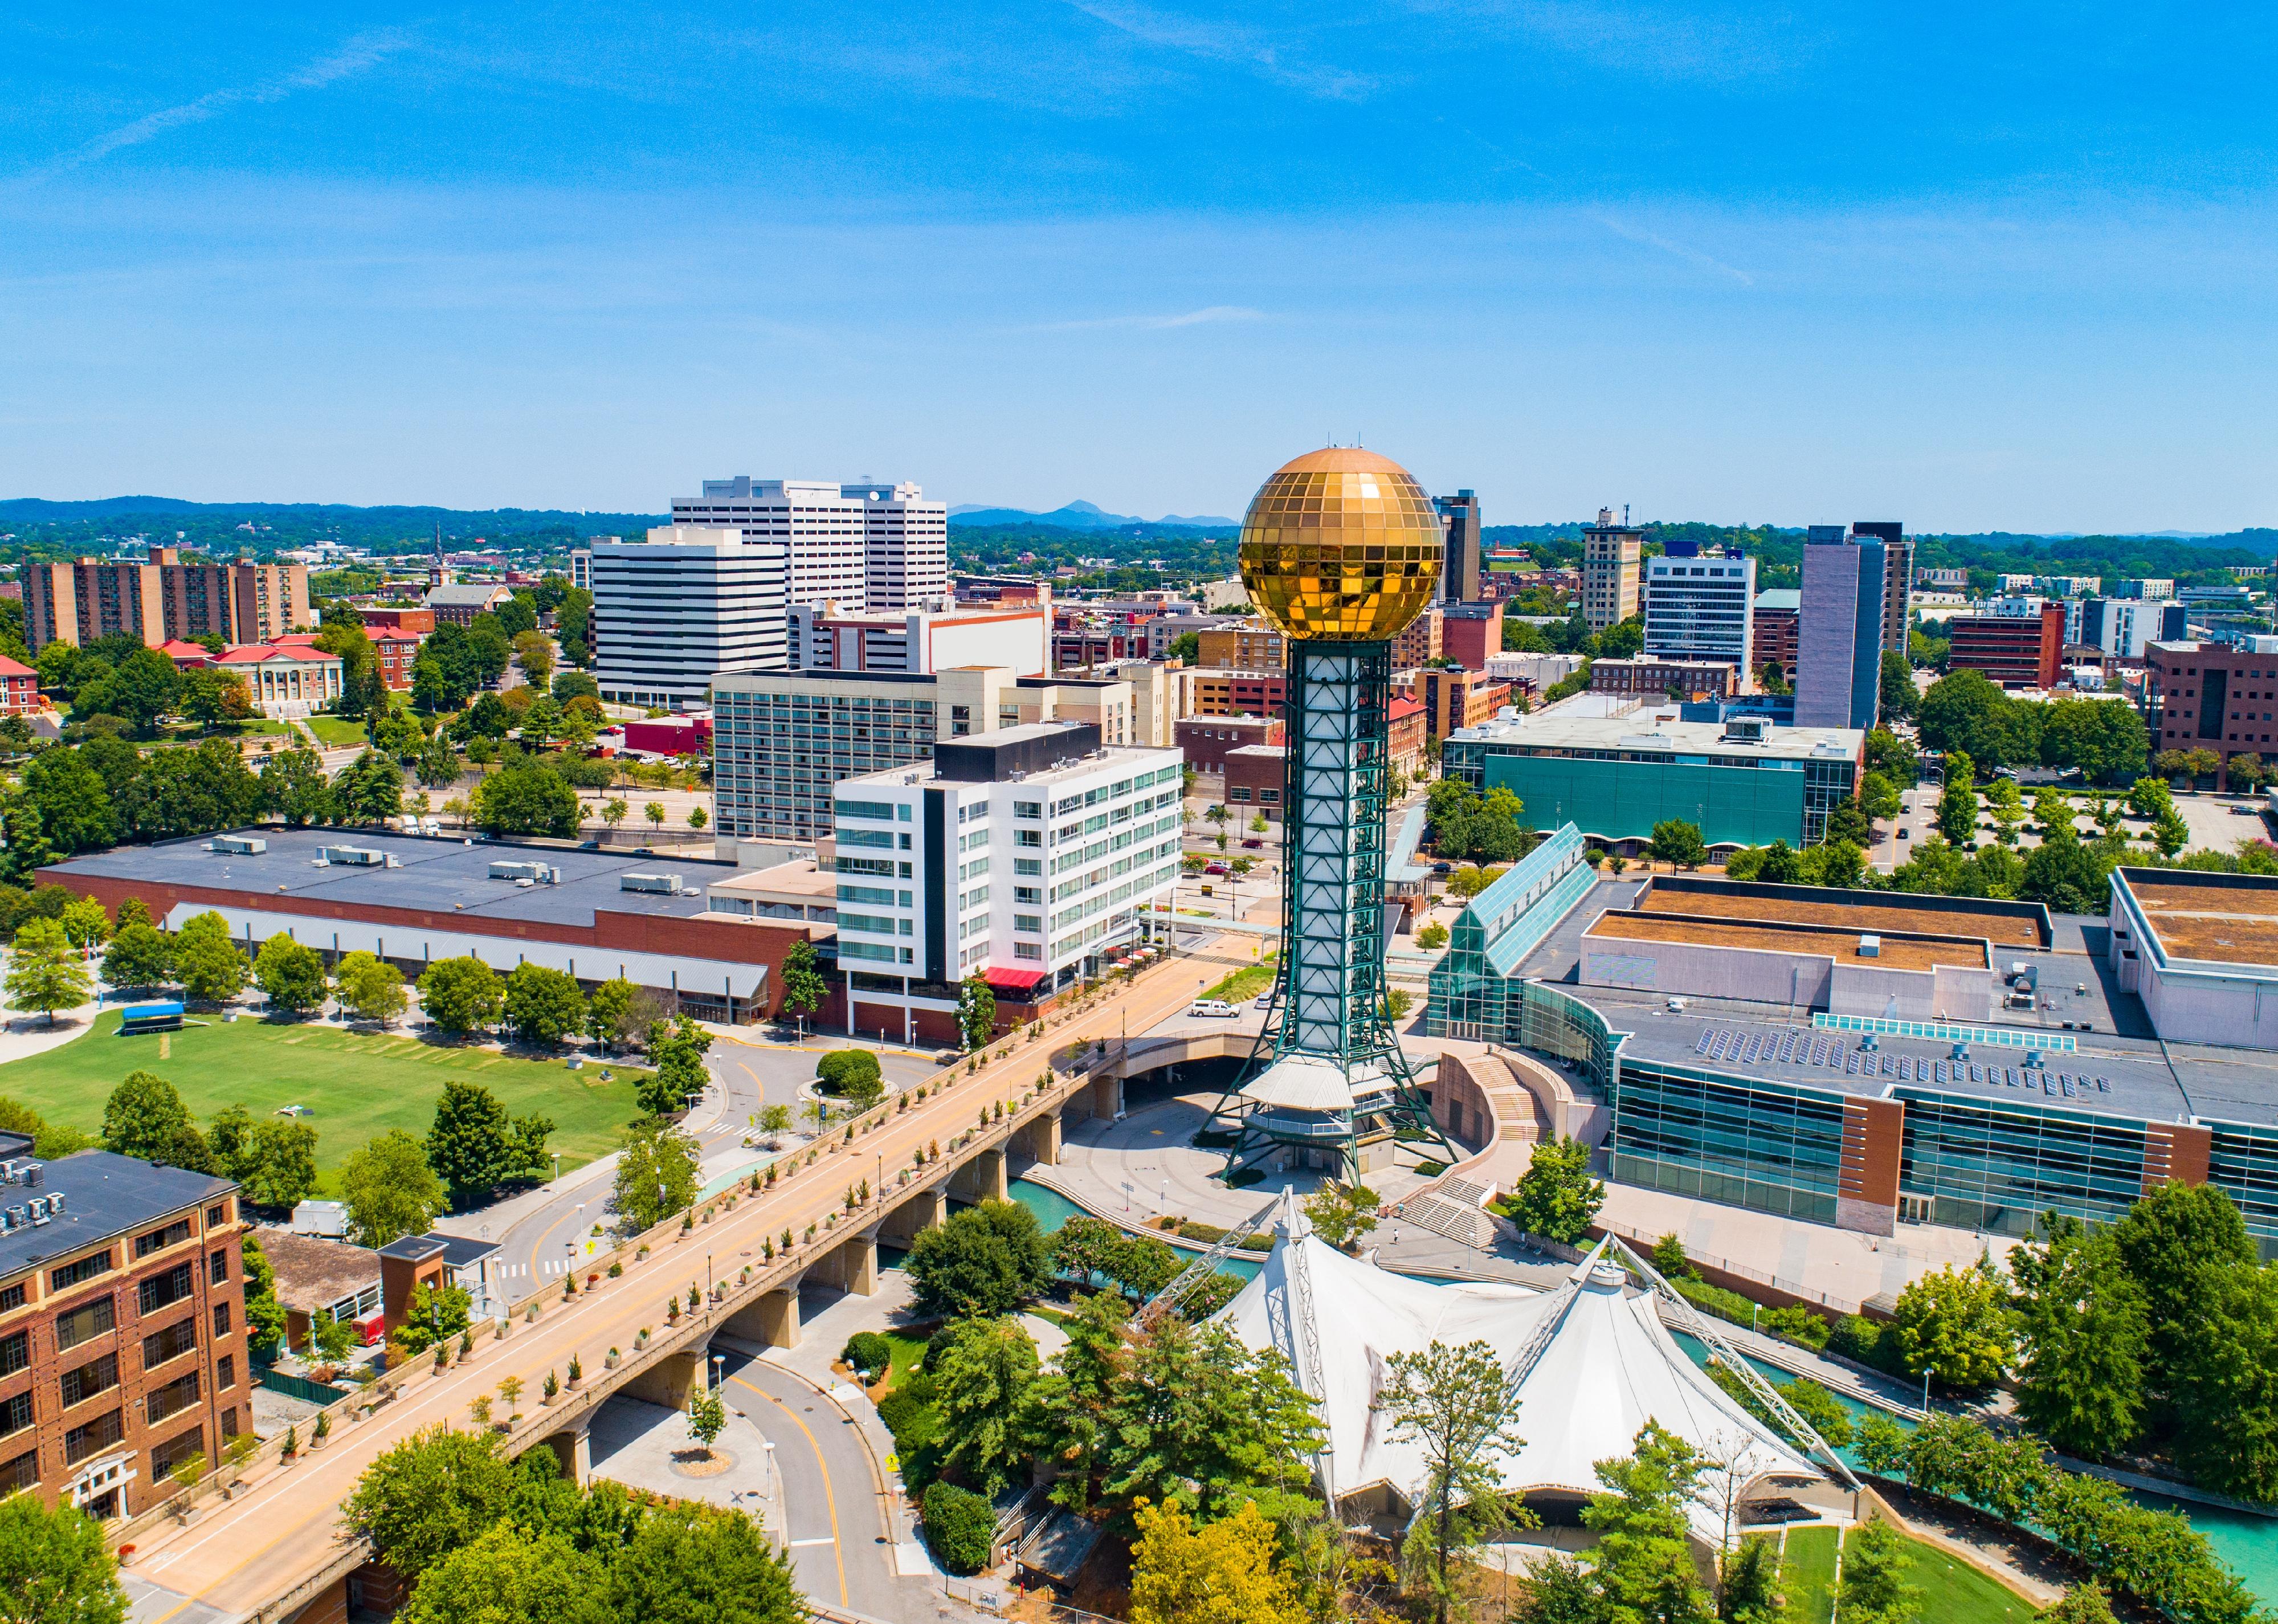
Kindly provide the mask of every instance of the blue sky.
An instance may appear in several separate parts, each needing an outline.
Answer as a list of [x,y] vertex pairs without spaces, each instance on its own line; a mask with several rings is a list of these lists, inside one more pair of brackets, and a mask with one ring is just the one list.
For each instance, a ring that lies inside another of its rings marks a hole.
[[1441,489],[1477,487],[1490,523],[1566,518],[1626,501],[1640,516],[1751,521],[1897,517],[1921,529],[2222,529],[2274,522],[2278,414],[2275,11],[2238,5],[1732,5],[1551,0],[1173,6],[1099,0],[911,6],[783,0],[743,7],[500,5],[462,16],[402,6],[10,6],[0,40],[0,493],[658,509],[708,474],[913,478],[946,500],[1048,507],[1081,496],[1120,511],[1236,512],[1270,469],[1326,439],[1362,439]]

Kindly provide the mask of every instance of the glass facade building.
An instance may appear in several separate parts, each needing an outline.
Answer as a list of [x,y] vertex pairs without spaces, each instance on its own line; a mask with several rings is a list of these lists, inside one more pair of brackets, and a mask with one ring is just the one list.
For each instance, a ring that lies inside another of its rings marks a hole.
[[1613,1124],[1607,1144],[1613,1177],[1617,1181],[1827,1223],[1835,1222],[1843,1151],[1845,1111],[1841,1096],[1716,1074],[1675,1063],[1622,1063],[1612,1091]]
[[807,840],[833,833],[832,790],[841,779],[931,759],[936,732],[936,689],[930,676],[912,676],[899,683],[883,674],[867,674],[858,682],[776,678],[764,684],[721,681],[714,693],[714,763],[717,829],[723,835]]

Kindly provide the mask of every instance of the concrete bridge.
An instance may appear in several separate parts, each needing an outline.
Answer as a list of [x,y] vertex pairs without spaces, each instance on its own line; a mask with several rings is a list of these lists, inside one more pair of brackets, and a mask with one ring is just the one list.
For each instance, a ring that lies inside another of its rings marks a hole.
[[[1001,1039],[976,1073],[953,1069],[928,1084],[925,1100],[898,1095],[852,1123],[852,1138],[836,1138],[785,1163],[775,1184],[730,1191],[591,1264],[572,1296],[557,1284],[518,1303],[470,1356],[440,1371],[418,1360],[336,1406],[328,1446],[287,1461],[273,1439],[241,1467],[113,1532],[114,1544],[133,1548],[126,1576],[177,1598],[259,1624],[345,1619],[348,1578],[372,1560],[369,1548],[338,1535],[337,1508],[372,1459],[434,1426],[467,1426],[471,1405],[512,1375],[531,1411],[494,1424],[508,1455],[548,1446],[581,1483],[590,1472],[590,1422],[602,1403],[619,1391],[679,1409],[703,1376],[715,1335],[776,1348],[799,1340],[799,1286],[809,1280],[860,1294],[875,1290],[879,1241],[903,1245],[945,1218],[952,1202],[1004,1198],[1012,1177],[1031,1163],[1057,1163],[1066,1122],[1121,1108],[1120,1068],[1098,1061],[1098,1038],[1128,1023],[1150,1027],[1192,998],[1186,968],[1171,960],[1044,1035]],[[1052,1050],[1082,1054],[1080,1069],[1046,1067]],[[584,1373],[573,1390],[565,1381],[573,1357]],[[1121,1061],[1145,1070],[1136,1042]],[[539,1396],[549,1374],[561,1384],[552,1400]]]

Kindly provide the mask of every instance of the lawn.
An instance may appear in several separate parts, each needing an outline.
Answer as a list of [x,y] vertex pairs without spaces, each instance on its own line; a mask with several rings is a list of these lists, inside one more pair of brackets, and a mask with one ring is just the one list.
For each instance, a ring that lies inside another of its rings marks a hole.
[[1917,1624],[1995,1624],[2001,1620],[2023,1624],[2037,1616],[2035,1609],[1999,1583],[1939,1548],[1918,1540],[1909,1540],[1911,1560],[1906,1581],[1921,1590]]
[[119,1015],[113,1010],[100,1016],[93,1030],[58,1048],[0,1067],[0,1095],[22,1102],[50,1119],[97,1132],[109,1092],[133,1069],[151,1070],[173,1084],[201,1123],[233,1103],[261,1117],[291,1103],[308,1106],[317,1131],[321,1194],[337,1194],[339,1164],[368,1139],[395,1128],[424,1138],[447,1077],[478,1079],[516,1115],[541,1112],[557,1124],[548,1142],[567,1169],[615,1149],[621,1128],[635,1115],[635,1069],[614,1064],[615,1082],[600,1084],[598,1065],[573,1073],[558,1061],[548,1063],[410,1038],[310,1023],[271,1023],[253,1017],[126,1038],[117,1036]]
[[367,742],[368,736],[362,722],[328,715],[316,714],[305,718],[305,724],[321,743],[328,747],[360,746]]
[[1789,1597],[1792,1614],[1799,1624],[1828,1624],[1832,1611],[1838,1530],[1829,1528],[1793,1528],[1787,1535],[1783,1559],[1784,1587]]
[[1221,1000],[1229,1003],[1238,1003],[1253,999],[1272,984],[1275,972],[1274,955],[1269,954],[1263,962],[1232,973],[1197,996],[1202,999]]

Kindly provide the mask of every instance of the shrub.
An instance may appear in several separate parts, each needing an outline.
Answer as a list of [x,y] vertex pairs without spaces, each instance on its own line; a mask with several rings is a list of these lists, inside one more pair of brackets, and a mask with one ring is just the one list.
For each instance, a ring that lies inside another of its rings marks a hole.
[[876,1332],[866,1331],[851,1336],[840,1355],[844,1362],[854,1368],[874,1377],[888,1369],[891,1360],[891,1344],[885,1337]]
[[1824,1318],[1802,1305],[1788,1305],[1763,1311],[1758,1321],[1761,1328],[1815,1347],[1824,1347],[1831,1336],[1831,1328]]
[[1900,1376],[1906,1374],[1901,1356],[1885,1324],[1857,1315],[1846,1315],[1838,1321],[1824,1344],[1825,1351]]
[[926,1536],[936,1557],[951,1573],[965,1577],[978,1573],[990,1564],[995,1518],[990,1503],[980,1496],[947,1482],[936,1482],[927,1489],[922,1504]]

